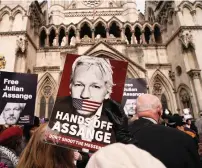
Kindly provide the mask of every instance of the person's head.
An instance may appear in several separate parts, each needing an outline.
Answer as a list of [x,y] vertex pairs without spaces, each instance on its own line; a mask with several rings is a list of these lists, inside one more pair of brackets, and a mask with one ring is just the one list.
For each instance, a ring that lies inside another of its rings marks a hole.
[[127,145],[119,143],[114,143],[98,150],[97,152],[92,155],[86,167],[87,168],[146,168],[150,167],[159,168],[165,168],[165,167],[159,160],[154,157],[149,153],[141,149],[136,147],[136,146],[131,144]]
[[17,151],[17,149],[21,143],[22,139],[23,132],[21,128],[17,126],[13,126],[11,127],[10,127],[1,132],[0,137],[0,145],[4,146],[15,151],[16,153]]
[[6,124],[11,125],[16,124],[18,120],[21,113],[25,107],[26,103],[19,103],[7,102],[3,110],[2,115],[4,119]]
[[174,114],[172,114],[174,115],[170,117],[168,124],[170,127],[177,128],[183,127],[185,124],[184,120],[183,122],[183,117],[176,113]]
[[[71,95],[73,99],[80,99],[89,101],[99,103],[101,104],[105,99],[109,99],[112,92],[113,82],[113,73],[111,65],[108,59],[100,58],[96,57],[82,56],[77,58],[74,62],[72,66],[72,71],[70,85]],[[77,112],[84,115],[88,115],[92,113],[93,112],[90,112],[78,109]]]
[[153,119],[158,122],[159,122],[160,118],[162,114],[162,105],[158,97],[155,96],[150,94],[144,94],[140,96],[139,96],[137,100],[136,109],[136,110],[138,117],[148,117]]
[[34,116],[34,124],[32,125],[24,125],[23,131],[23,135],[25,138],[26,142],[28,142],[30,140],[31,136],[35,130],[39,127],[40,123],[39,117]]
[[44,137],[47,124],[42,124],[34,133],[31,138],[29,142],[25,148],[20,158],[17,168],[24,168],[22,167],[30,168],[34,167],[47,168],[54,168],[58,167],[63,168],[75,168],[73,161],[73,157],[74,157],[73,153],[74,152],[69,149],[64,148],[49,144],[43,142]]
[[191,119],[187,119],[186,122],[186,124],[191,125],[192,121]]

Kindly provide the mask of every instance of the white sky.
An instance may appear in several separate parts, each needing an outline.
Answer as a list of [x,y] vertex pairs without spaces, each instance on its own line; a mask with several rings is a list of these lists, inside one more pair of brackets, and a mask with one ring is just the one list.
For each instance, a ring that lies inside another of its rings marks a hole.
[[137,10],[140,10],[143,14],[144,12],[145,4],[145,0],[136,0],[137,6]]

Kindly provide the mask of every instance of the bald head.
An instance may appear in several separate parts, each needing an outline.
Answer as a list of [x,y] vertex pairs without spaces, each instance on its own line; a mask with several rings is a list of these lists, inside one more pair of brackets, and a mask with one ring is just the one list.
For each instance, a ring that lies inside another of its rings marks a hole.
[[140,96],[139,96],[137,100],[136,111],[139,117],[148,117],[152,118],[158,122],[160,117],[162,114],[162,106],[160,101],[159,98],[153,95],[149,94],[144,94]]

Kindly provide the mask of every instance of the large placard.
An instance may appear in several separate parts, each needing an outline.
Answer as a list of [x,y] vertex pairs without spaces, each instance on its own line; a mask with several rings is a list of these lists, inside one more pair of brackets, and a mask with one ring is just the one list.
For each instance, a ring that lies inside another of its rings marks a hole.
[[106,58],[72,55],[67,55],[56,101],[50,119],[46,133],[45,142],[57,145],[67,147],[88,152],[93,152],[104,146],[115,142],[115,137],[113,129],[113,125],[109,118],[106,114],[107,110],[111,110],[116,104],[116,102],[121,103],[128,63],[123,61],[111,60]]
[[22,124],[31,124],[33,123],[35,107],[36,93],[37,84],[37,80],[38,76],[35,74],[26,74],[11,72],[0,72],[0,123],[1,125],[5,124],[9,125]]

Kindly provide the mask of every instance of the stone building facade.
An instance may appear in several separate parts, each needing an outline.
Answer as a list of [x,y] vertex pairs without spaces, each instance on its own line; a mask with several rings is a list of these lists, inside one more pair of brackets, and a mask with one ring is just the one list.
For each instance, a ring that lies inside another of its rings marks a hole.
[[157,95],[161,100],[164,107],[169,109],[172,113],[182,113],[183,108],[190,108],[195,118],[198,118],[200,113],[202,113],[202,80],[201,76],[202,60],[201,51],[202,53],[202,2],[198,1],[147,1],[145,4],[145,14],[140,13],[137,9],[135,0],[124,0],[120,1],[106,0],[80,0],[64,1],[54,0],[41,2],[22,0],[14,1],[0,0],[0,71],[12,71],[26,73],[34,73],[38,74],[38,81],[36,107],[36,115],[42,117],[48,117],[53,106],[63,69],[64,60],[67,53],[80,54],[113,59],[128,61],[128,71],[127,76],[131,78],[146,78],[148,85],[148,92]]

